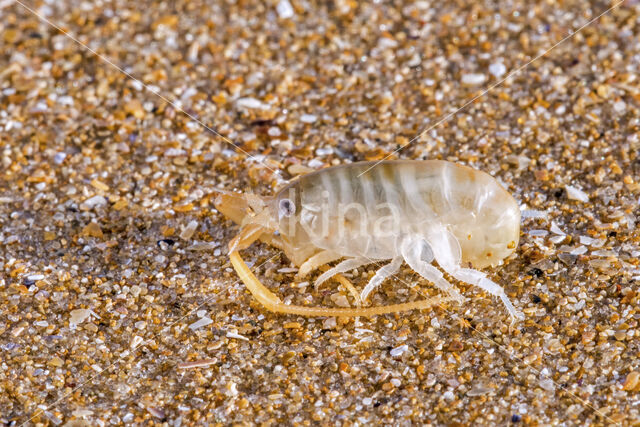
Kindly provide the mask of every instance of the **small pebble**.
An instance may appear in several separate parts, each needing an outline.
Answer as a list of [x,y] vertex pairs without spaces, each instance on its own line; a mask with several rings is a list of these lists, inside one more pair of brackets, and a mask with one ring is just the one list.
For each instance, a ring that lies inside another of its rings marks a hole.
[[62,164],[66,158],[67,156],[67,154],[63,152],[59,152],[55,154],[54,159],[54,163],[58,165]]
[[555,386],[554,381],[548,378],[544,378],[546,379],[542,379],[539,384],[542,389],[549,391],[555,391]]
[[82,203],[81,208],[83,208],[86,210],[95,209],[93,208],[104,206],[108,203],[106,198],[100,195],[97,195],[90,198],[89,198]]
[[564,236],[567,234],[559,228],[561,227],[559,227],[553,220],[551,223],[550,231],[555,234],[559,235]]
[[75,326],[85,321],[91,314],[91,310],[87,309],[75,309],[77,310],[72,310],[70,313],[70,319],[69,321],[71,326]]
[[408,345],[405,344],[395,348],[390,351],[390,355],[393,357],[397,357],[403,355],[408,349]]
[[627,107],[625,102],[623,101],[618,101],[613,104],[613,109],[616,113],[621,114],[625,112]]
[[48,411],[44,411],[45,416],[50,420],[53,425],[61,425],[63,421],[54,414],[53,413]]
[[192,220],[184,227],[180,234],[181,239],[185,240],[189,240],[193,236],[199,225],[197,221],[193,220]]
[[626,377],[622,388],[626,391],[630,391],[634,390],[640,386],[640,374],[638,371],[634,371],[629,373]]
[[198,242],[193,244],[187,248],[188,250],[197,251],[208,251],[213,249],[217,247],[221,243],[217,242]]
[[546,218],[547,216],[547,212],[543,211],[533,210],[529,209],[525,209],[521,211],[521,214],[522,218]]
[[565,185],[565,189],[567,192],[567,197],[572,200],[577,200],[585,203],[589,201],[589,197],[584,191],[577,189],[577,188],[570,185]]
[[273,126],[274,127],[270,127],[267,132],[269,136],[274,137],[278,137],[282,135],[282,130],[281,132],[280,128]]
[[334,317],[329,317],[323,321],[323,329],[332,329],[336,328],[337,324],[336,318]]
[[309,168],[313,169],[317,169],[323,166],[324,164],[321,160],[313,158],[308,164]]
[[142,337],[136,335],[133,338],[130,345],[130,348],[133,349],[137,348],[144,340]]
[[242,340],[247,341],[249,341],[250,340],[246,337],[237,333],[238,332],[232,331],[230,331],[225,335],[229,338],[233,338]]
[[455,399],[455,395],[450,391],[446,391],[443,395],[444,400],[445,400],[448,402],[450,402],[454,400]]
[[159,408],[151,406],[149,407],[147,407],[147,411],[153,416],[160,419],[164,419],[165,418],[165,414],[163,410]]
[[495,62],[497,63],[492,63],[489,67],[489,72],[497,78],[499,78],[503,76],[506,72],[506,66],[501,62]]
[[316,149],[316,155],[321,156],[326,156],[332,154],[333,154],[334,151],[332,147],[324,147]]
[[313,123],[317,120],[317,116],[309,114],[304,114],[300,117],[300,121],[304,123]]
[[280,0],[277,5],[276,8],[278,14],[280,18],[284,19],[288,19],[294,16],[295,13],[293,8],[288,0]]
[[267,110],[271,107],[269,105],[264,103],[257,99],[253,98],[241,98],[236,101],[236,105],[239,107],[249,109]]
[[473,74],[463,74],[461,80],[462,84],[468,86],[475,86],[483,84],[486,80],[486,76],[483,74],[475,73],[471,73]]
[[344,308],[350,307],[349,301],[348,300],[346,296],[338,292],[333,294],[332,294],[330,298],[338,307],[346,307]]
[[195,322],[189,325],[189,328],[194,331],[210,324],[214,321],[208,317],[203,317],[201,318]]

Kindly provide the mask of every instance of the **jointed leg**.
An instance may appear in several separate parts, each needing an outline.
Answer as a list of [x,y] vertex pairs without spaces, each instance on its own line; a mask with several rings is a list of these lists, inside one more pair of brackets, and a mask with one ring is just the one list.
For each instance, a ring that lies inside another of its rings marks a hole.
[[362,300],[358,292],[352,283],[341,274],[336,274],[333,278],[341,284],[350,292],[353,297],[355,301],[356,307],[362,307]]
[[385,306],[352,309],[348,308],[310,307],[283,304],[280,299],[262,284],[250,270],[240,255],[237,248],[245,248],[261,236],[255,230],[242,230],[240,234],[230,242],[230,260],[234,268],[251,293],[264,307],[273,312],[293,314],[305,316],[335,316],[342,317],[371,316],[418,309],[427,309],[451,300],[451,297],[438,297],[405,303]]
[[441,290],[445,292],[458,302],[463,303],[465,299],[454,286],[445,279],[440,271],[431,264],[421,259],[422,246],[422,242],[415,242],[405,241],[401,246],[401,252],[404,259],[411,268],[423,277],[431,282]]
[[[325,264],[335,261],[343,257],[337,253],[332,251],[324,250],[314,255],[305,261],[300,267],[298,273],[298,277],[305,277],[310,272]],[[351,282],[340,274],[336,274],[333,278],[345,287],[351,294],[354,298],[357,307],[361,307],[362,302],[359,294]]]
[[496,283],[486,277],[486,274],[474,269],[464,268],[451,268],[444,270],[452,276],[459,280],[479,287],[493,295],[499,297],[509,312],[513,319],[524,320],[524,315],[515,308],[505,293],[503,288]]
[[385,306],[361,308],[340,308],[318,307],[309,307],[283,304],[280,299],[264,286],[260,282],[250,270],[237,251],[234,251],[229,254],[232,265],[253,296],[267,309],[274,312],[300,315],[305,316],[335,316],[339,317],[372,316],[399,312],[417,309],[425,309],[433,307],[452,300],[452,297],[437,297],[405,303]]
[[335,275],[339,273],[343,273],[364,265],[372,263],[373,261],[366,258],[351,258],[343,261],[334,267],[328,270],[317,278],[315,282],[316,288],[321,284]]
[[310,272],[325,264],[335,261],[343,257],[335,252],[333,251],[324,250],[312,256],[308,259],[299,267],[298,276],[300,277],[304,277]]
[[515,309],[502,288],[496,283],[487,278],[485,274],[479,271],[473,269],[460,267],[459,243],[449,231],[438,234],[432,234],[430,237],[430,243],[434,249],[434,256],[440,267],[456,279],[479,287],[485,290],[491,294],[500,298],[506,307],[513,319],[524,320],[523,314]]
[[399,270],[401,266],[403,261],[402,257],[396,257],[389,263],[380,268],[361,292],[360,297],[362,301],[366,301],[369,294],[381,284],[390,276],[395,274]]

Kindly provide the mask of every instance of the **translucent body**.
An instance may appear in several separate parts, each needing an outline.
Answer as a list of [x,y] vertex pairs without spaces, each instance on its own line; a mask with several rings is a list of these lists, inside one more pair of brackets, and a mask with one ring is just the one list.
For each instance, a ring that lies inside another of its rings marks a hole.
[[[457,289],[447,281],[432,261],[454,278],[479,287],[500,298],[513,318],[523,319],[522,314],[513,306],[502,288],[483,273],[470,267],[481,268],[498,264],[516,249],[519,237],[520,213],[517,202],[488,174],[460,165],[444,161],[407,161],[384,161],[372,168],[373,162],[364,162],[324,169],[301,177],[284,188],[273,198],[263,199],[248,195],[243,204],[229,194],[218,199],[216,206],[231,219],[243,224],[242,232],[230,245],[232,264],[251,291],[265,306],[273,311],[311,315],[370,315],[393,311],[397,308],[425,308],[434,305],[433,300],[425,300],[416,304],[352,309],[294,307],[284,305],[264,287],[249,271],[237,251],[259,239],[282,249],[293,263],[299,267],[299,275],[303,276],[325,264],[345,258],[316,279],[316,286],[333,277],[346,281],[340,274],[363,265],[391,261],[380,268],[361,292],[362,302],[385,280],[397,273],[403,262],[448,295],[448,300],[465,301]],[[251,205],[250,214],[246,216],[247,205]]]
[[399,238],[404,235],[420,236],[428,241],[431,234],[441,232],[445,229],[452,233],[460,247],[462,264],[480,268],[497,265],[514,251],[519,240],[520,212],[517,202],[496,180],[486,173],[453,163],[440,160],[408,161],[384,161],[360,177],[373,163],[365,162],[325,169],[303,176],[282,189],[276,196],[272,211],[277,212],[277,207],[284,198],[295,202],[295,215],[287,217],[280,215],[278,219],[278,229],[284,240],[284,249],[295,264],[299,265],[312,253],[320,249],[335,251],[345,257],[361,256],[375,260],[390,259],[399,255]]

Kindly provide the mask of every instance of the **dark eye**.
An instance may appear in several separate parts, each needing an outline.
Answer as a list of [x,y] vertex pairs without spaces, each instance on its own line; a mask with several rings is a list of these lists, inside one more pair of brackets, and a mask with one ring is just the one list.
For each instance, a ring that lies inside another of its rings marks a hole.
[[294,204],[291,200],[287,199],[282,199],[279,203],[279,211],[281,216],[289,217],[290,216],[294,214],[295,214],[296,208]]

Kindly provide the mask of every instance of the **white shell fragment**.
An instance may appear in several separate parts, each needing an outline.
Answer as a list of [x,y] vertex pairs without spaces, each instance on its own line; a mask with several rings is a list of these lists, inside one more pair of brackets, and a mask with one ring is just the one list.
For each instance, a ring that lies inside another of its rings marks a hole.
[[300,117],[300,121],[304,123],[313,123],[317,120],[317,116],[310,114],[304,114]]
[[105,197],[98,195],[96,195],[86,200],[81,204],[81,208],[88,210],[98,207],[107,205],[107,201]]
[[269,105],[257,99],[248,97],[246,98],[241,98],[236,101],[237,106],[241,108],[252,109],[267,110],[271,107]]
[[396,357],[400,356],[405,353],[408,349],[408,345],[405,344],[398,347],[394,348],[390,351],[390,354],[392,357]]
[[525,209],[521,211],[521,217],[524,218],[547,218],[547,214],[545,211],[533,210],[529,209]]
[[291,4],[288,0],[280,0],[280,1],[276,7],[276,11],[277,11],[279,17],[283,19],[288,19],[294,16],[295,13],[293,8]]
[[468,74],[463,74],[461,78],[461,81],[463,85],[470,86],[475,86],[483,84],[486,80],[486,76],[484,74],[476,73],[472,73]]
[[489,67],[489,72],[497,78],[499,78],[503,76],[506,72],[506,66],[501,62],[495,62],[497,63],[492,63]]
[[135,349],[137,347],[142,343],[144,339],[141,337],[137,335],[132,339],[130,346],[131,349]]
[[555,234],[563,236],[567,235],[566,234],[566,233],[560,229],[560,228],[556,223],[552,221],[550,231]]
[[54,155],[54,163],[58,165],[62,164],[66,158],[67,156],[67,154],[63,152],[59,152]]
[[208,317],[203,317],[201,318],[195,322],[189,325],[189,328],[194,331],[198,329],[213,323],[213,320]]
[[194,220],[191,220],[187,225],[181,232],[180,235],[181,239],[185,240],[189,240],[194,234],[198,226],[198,222]]
[[219,242],[216,242],[212,241],[210,242],[196,242],[187,248],[188,250],[195,251],[203,251],[215,249],[218,245],[219,247]]
[[97,318],[100,318],[90,309],[77,309],[70,312],[71,316],[69,321],[71,326],[74,327],[88,319],[92,314]]
[[589,201],[589,197],[588,196],[585,192],[570,185],[566,185],[565,188],[566,189],[568,198],[572,200],[577,200],[585,203]]
[[236,331],[230,331],[225,335],[229,338],[231,338],[240,339],[245,341],[249,341],[250,340],[246,337],[237,333]]

